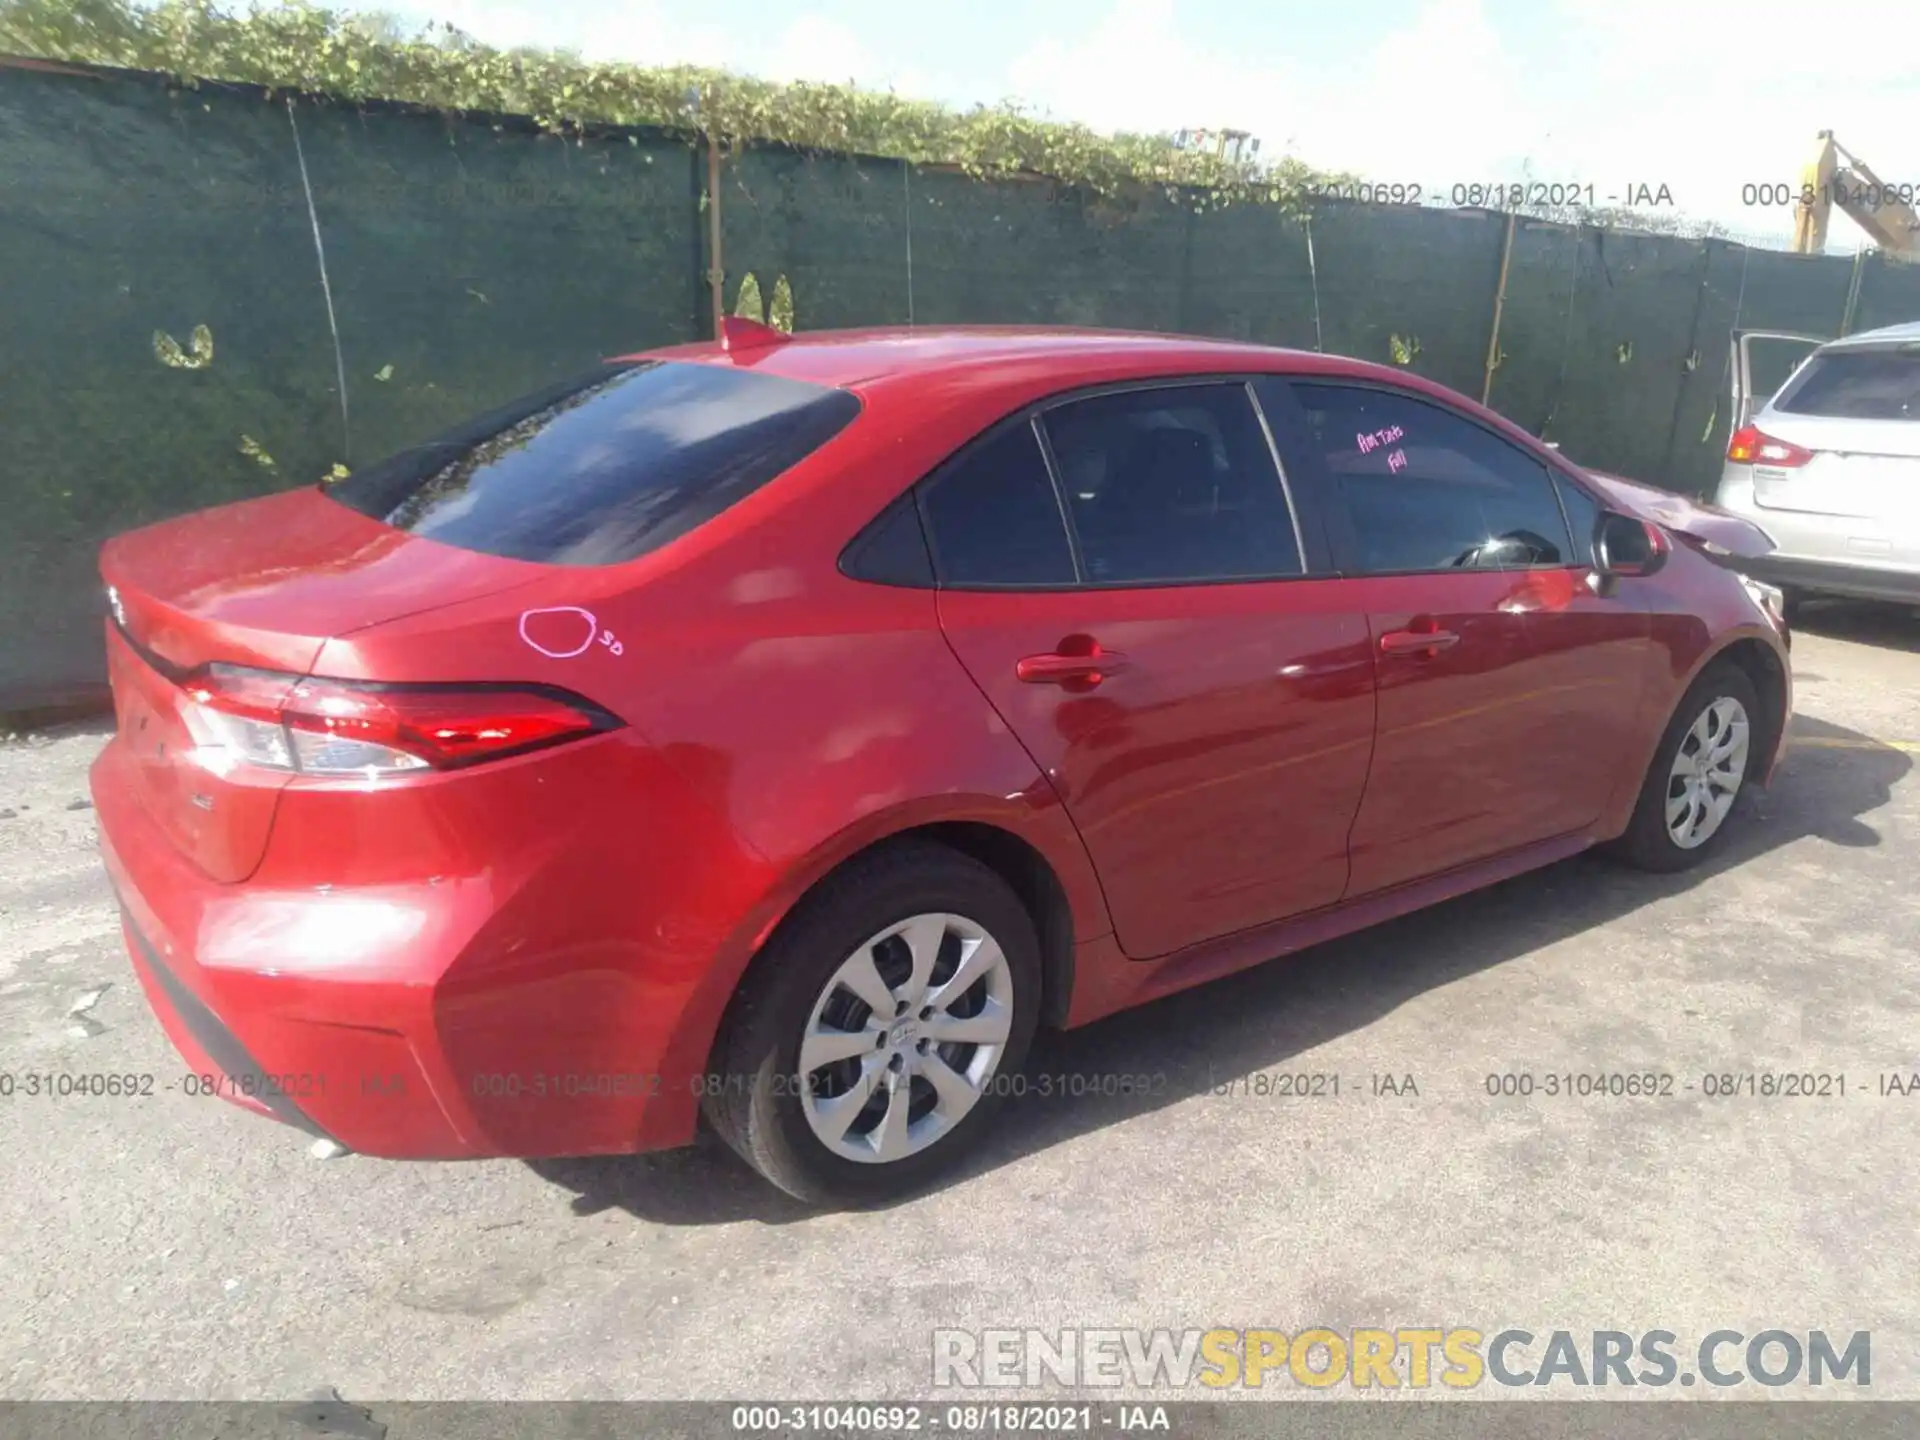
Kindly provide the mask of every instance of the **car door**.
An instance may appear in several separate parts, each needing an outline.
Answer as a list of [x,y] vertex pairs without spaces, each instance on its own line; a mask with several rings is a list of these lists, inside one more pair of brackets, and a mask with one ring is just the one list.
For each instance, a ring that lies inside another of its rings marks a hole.
[[1351,834],[1349,896],[1360,896],[1581,828],[1599,816],[1626,755],[1646,662],[1649,619],[1629,597],[1599,595],[1589,582],[1596,501],[1562,476],[1581,515],[1581,540],[1576,544],[1550,465],[1459,411],[1394,388],[1358,383],[1302,382],[1288,386],[1294,408],[1270,407],[1327,522],[1334,553],[1366,611],[1377,678],[1377,730],[1370,776]]
[[1802,333],[1761,330],[1735,331],[1731,338],[1730,371],[1733,432],[1745,427],[1819,347],[1831,339]]
[[1125,952],[1142,959],[1336,902],[1347,885],[1346,838],[1363,789],[1373,734],[1373,675],[1367,624],[1325,565],[1324,538],[1296,514],[1249,383],[1227,380],[1126,386],[1062,400],[1006,422],[970,446],[921,487],[922,515],[938,568],[940,621],[953,650],[1052,782],[1087,844]]

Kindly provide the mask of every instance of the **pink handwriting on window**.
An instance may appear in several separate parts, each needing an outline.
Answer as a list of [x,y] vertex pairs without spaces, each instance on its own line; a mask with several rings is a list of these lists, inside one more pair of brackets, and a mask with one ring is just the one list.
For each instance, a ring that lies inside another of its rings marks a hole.
[[1386,458],[1390,471],[1396,473],[1407,465],[1408,461],[1403,450],[1396,449]]
[[1404,438],[1404,429],[1396,424],[1374,432],[1356,434],[1356,440],[1359,449],[1363,455],[1384,444],[1390,444]]

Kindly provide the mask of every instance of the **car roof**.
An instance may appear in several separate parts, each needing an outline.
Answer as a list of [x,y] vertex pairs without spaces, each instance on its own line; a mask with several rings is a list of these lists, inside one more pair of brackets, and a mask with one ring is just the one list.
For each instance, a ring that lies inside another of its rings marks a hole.
[[1381,383],[1460,409],[1540,455],[1542,442],[1490,408],[1436,381],[1404,369],[1350,357],[1212,338],[1135,331],[1036,326],[944,326],[805,331],[778,342],[727,349],[712,340],[621,356],[615,359],[687,361],[732,367],[855,391],[869,402],[881,400],[905,408],[930,401],[944,404],[961,395],[983,400],[1002,413],[1076,387],[1188,376],[1267,374]]
[[1849,335],[1828,343],[1823,349],[1830,349],[1910,342],[1920,342],[1920,320],[1884,327]]
[[617,358],[682,360],[734,366],[824,385],[855,387],[875,381],[1014,363],[1057,363],[1069,369],[1082,365],[1108,372],[1136,368],[1143,374],[1219,371],[1274,371],[1351,375],[1372,374],[1398,379],[1400,374],[1364,361],[1236,341],[1132,331],[1036,326],[947,326],[877,328],[800,332],[777,344],[729,350],[710,340]]

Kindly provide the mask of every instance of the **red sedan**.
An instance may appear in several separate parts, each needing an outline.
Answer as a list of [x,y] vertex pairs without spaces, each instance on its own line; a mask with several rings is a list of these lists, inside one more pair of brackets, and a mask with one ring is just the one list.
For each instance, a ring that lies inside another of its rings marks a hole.
[[779,334],[730,323],[727,340],[618,359],[332,484],[224,506],[115,538],[102,552],[117,729],[91,779],[134,970],[201,1086],[352,1150],[385,1157],[576,1156],[680,1146],[707,1121],[774,1184],[813,1202],[874,1203],[922,1185],[964,1153],[1011,1091],[1037,1025],[1073,1026],[1603,844],[1639,866],[1678,870],[1714,853],[1742,788],[1771,775],[1791,713],[1785,626],[1727,558],[1767,547],[1743,521],[1579,469],[1492,413],[1419,377],[1353,360],[1197,339],[1033,329]]

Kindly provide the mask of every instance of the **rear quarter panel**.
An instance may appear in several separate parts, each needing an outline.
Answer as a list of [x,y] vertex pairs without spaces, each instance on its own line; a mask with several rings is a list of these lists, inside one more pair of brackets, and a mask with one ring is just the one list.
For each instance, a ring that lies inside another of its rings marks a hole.
[[[685,887],[637,881],[634,889],[669,908],[649,917],[650,970],[674,979],[657,1003],[680,1014],[658,1066],[666,1076],[699,1071],[740,977],[774,927],[810,886],[860,849],[910,828],[940,822],[983,822],[1019,836],[1049,861],[1066,895],[1078,941],[1109,932],[1106,906],[1085,851],[1052,786],[955,659],[937,624],[934,591],[852,582],[837,571],[839,552],[883,506],[977,427],[964,406],[938,423],[855,426],[796,469],[676,544],[625,566],[551,572],[540,583],[368,628],[329,642],[315,669],[332,676],[398,679],[531,681],[565,687],[603,705],[628,722],[633,745],[672,766],[678,785],[623,786],[617,766],[575,836],[598,878],[617,887],[621,855],[653,865],[662,832],[703,853],[684,857]],[[588,613],[594,637],[577,655],[532,646],[521,632],[528,614],[566,606]],[[676,1113],[649,1126],[659,1142],[691,1135],[695,1102],[663,1094]]]

